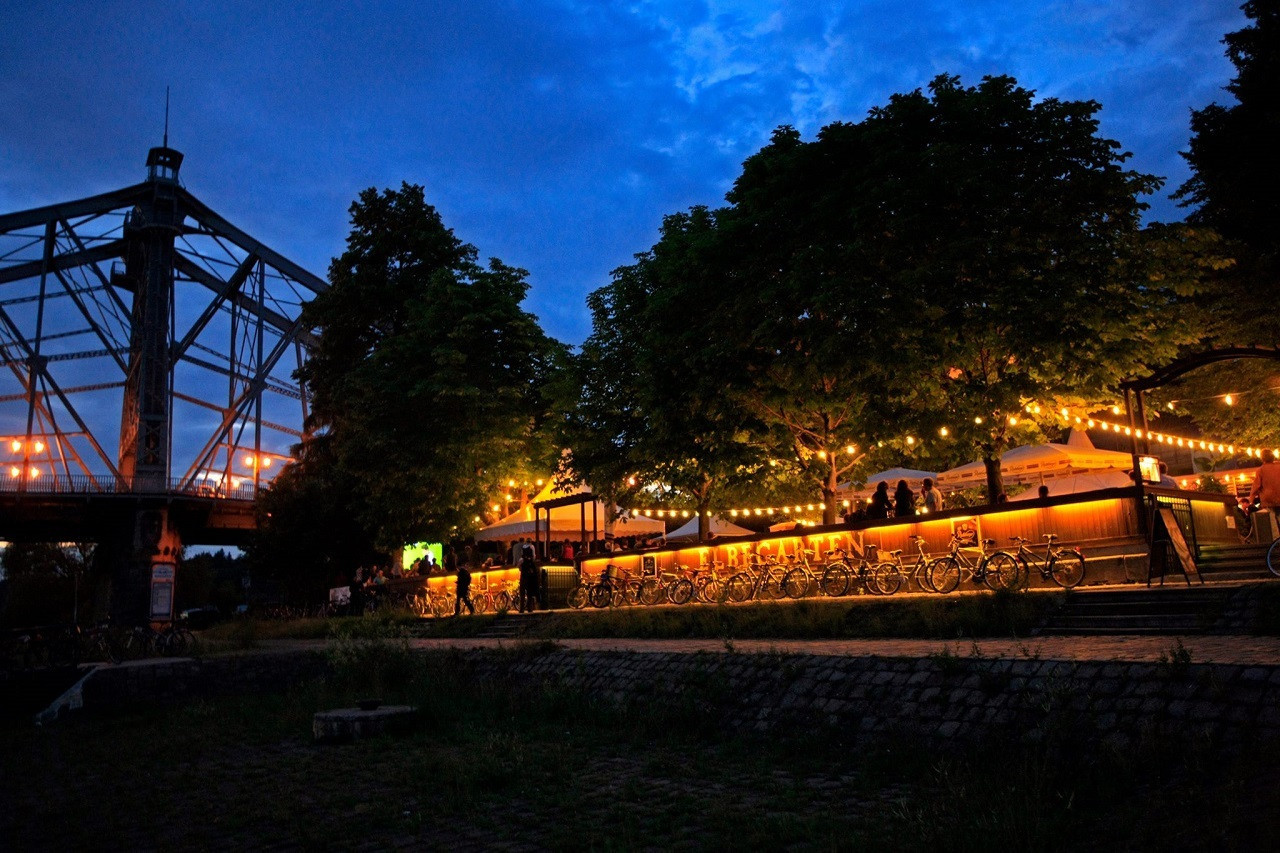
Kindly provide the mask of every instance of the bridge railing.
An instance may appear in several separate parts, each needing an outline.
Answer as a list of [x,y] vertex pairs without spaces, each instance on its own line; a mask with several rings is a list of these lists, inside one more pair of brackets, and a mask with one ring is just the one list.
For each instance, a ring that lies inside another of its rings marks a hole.
[[175,494],[214,499],[223,499],[249,501],[256,499],[259,490],[249,481],[234,489],[207,482],[190,483],[180,479],[170,479],[163,489],[141,487],[134,490],[129,482],[108,475],[98,476],[74,474],[28,479],[6,476],[0,477],[0,493],[22,493],[39,495],[58,494],[80,495],[111,494],[167,495]]

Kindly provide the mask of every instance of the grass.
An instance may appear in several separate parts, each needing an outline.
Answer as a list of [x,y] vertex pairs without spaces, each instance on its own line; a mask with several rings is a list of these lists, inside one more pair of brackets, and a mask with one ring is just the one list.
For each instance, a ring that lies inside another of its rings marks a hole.
[[[534,629],[534,637],[545,639],[596,637],[664,639],[696,638],[719,639],[819,639],[901,637],[954,639],[1029,635],[1062,600],[1062,592],[1013,593],[1003,591],[991,594],[889,598],[809,599],[725,605],[691,605],[683,607],[639,607],[551,611]],[[331,638],[362,633],[377,635],[389,628],[409,629],[415,637],[470,637],[481,633],[501,616],[491,615],[421,620],[404,611],[370,616],[266,622],[251,619],[222,623],[201,635],[206,650],[248,648],[262,640]]]
[[[614,706],[552,683],[520,688],[475,680],[456,652],[405,655],[393,629],[380,638],[350,636],[335,642],[333,677],[277,692],[96,719],[80,719],[49,728],[1,730],[0,834],[13,849],[127,848],[222,849],[292,844],[311,849],[416,847],[493,849],[516,845],[571,850],[701,849],[892,850],[1275,849],[1278,826],[1274,792],[1280,755],[1273,742],[1253,744],[1248,752],[1222,752],[1215,743],[1148,743],[1122,753],[1096,743],[1077,743],[1068,729],[1033,747],[996,742],[940,752],[912,742],[855,743],[848,731],[821,727],[756,737],[719,729],[714,708],[724,699],[722,684],[689,682],[684,701]],[[344,705],[376,688],[390,700],[411,702],[421,709],[418,727],[406,736],[319,747],[309,740],[312,713]],[[548,647],[534,644],[502,653],[537,656]]]
[[844,599],[814,599],[734,605],[654,608],[622,608],[604,611],[559,611],[538,627],[538,636],[549,638],[594,637],[771,639],[819,639],[901,637],[953,639],[957,638],[1027,636],[1060,601],[1060,595],[1045,593],[1026,594],[1002,592],[993,594],[939,597]]

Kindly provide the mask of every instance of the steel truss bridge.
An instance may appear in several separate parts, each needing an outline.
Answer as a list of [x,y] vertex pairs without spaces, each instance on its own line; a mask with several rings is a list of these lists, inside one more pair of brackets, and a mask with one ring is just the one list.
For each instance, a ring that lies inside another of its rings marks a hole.
[[151,564],[174,558],[184,542],[239,543],[253,526],[252,502],[258,490],[288,461],[291,447],[301,439],[309,411],[306,391],[293,376],[315,339],[301,319],[302,306],[327,286],[324,281],[257,241],[196,198],[178,182],[182,153],[163,146],[149,151],[145,181],[100,195],[0,216],[0,539],[94,540],[117,577],[110,611],[134,622],[143,609]]

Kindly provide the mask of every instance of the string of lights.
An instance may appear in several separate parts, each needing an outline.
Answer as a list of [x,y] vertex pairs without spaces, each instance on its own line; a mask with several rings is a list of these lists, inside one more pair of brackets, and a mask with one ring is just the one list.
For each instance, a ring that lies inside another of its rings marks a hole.
[[[1149,429],[1133,428],[1119,422],[1085,414],[1073,414],[1069,408],[1058,409],[1058,417],[1065,425],[1128,436],[1168,446],[1228,455],[1242,455],[1248,458],[1261,460],[1269,456],[1280,460],[1280,447],[1272,448],[1204,436],[1195,438]],[[805,512],[825,511],[826,503],[757,507],[748,507],[714,510],[710,514],[739,518],[761,517],[777,515],[799,515]],[[688,519],[697,514],[692,510],[667,507],[651,507],[632,511],[633,513],[656,518]],[[1046,408],[1037,403],[1024,405],[1026,414],[1040,415]],[[914,435],[905,435],[901,439],[906,446],[915,446],[919,440]],[[937,430],[939,437],[948,438],[953,430],[944,425]],[[857,452],[857,445],[850,444],[843,450],[851,456]],[[1017,426],[1020,421],[1018,416],[1012,415],[1007,418],[1011,426]],[[1220,395],[1227,405],[1233,405],[1233,394]],[[813,454],[822,459],[827,458],[829,452],[820,450]],[[1119,415],[1122,409],[1117,405],[1111,407],[1112,415]],[[975,424],[981,425],[985,420],[980,416],[974,418]],[[846,499],[842,504],[847,507],[850,502]]]

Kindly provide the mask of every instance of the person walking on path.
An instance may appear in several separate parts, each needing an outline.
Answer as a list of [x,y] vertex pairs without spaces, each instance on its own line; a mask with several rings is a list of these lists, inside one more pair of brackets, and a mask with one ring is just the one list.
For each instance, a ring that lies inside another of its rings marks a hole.
[[470,594],[471,575],[470,568],[466,563],[461,563],[457,569],[455,610],[453,616],[459,616],[464,605],[466,606],[470,614],[474,616],[475,610]]

